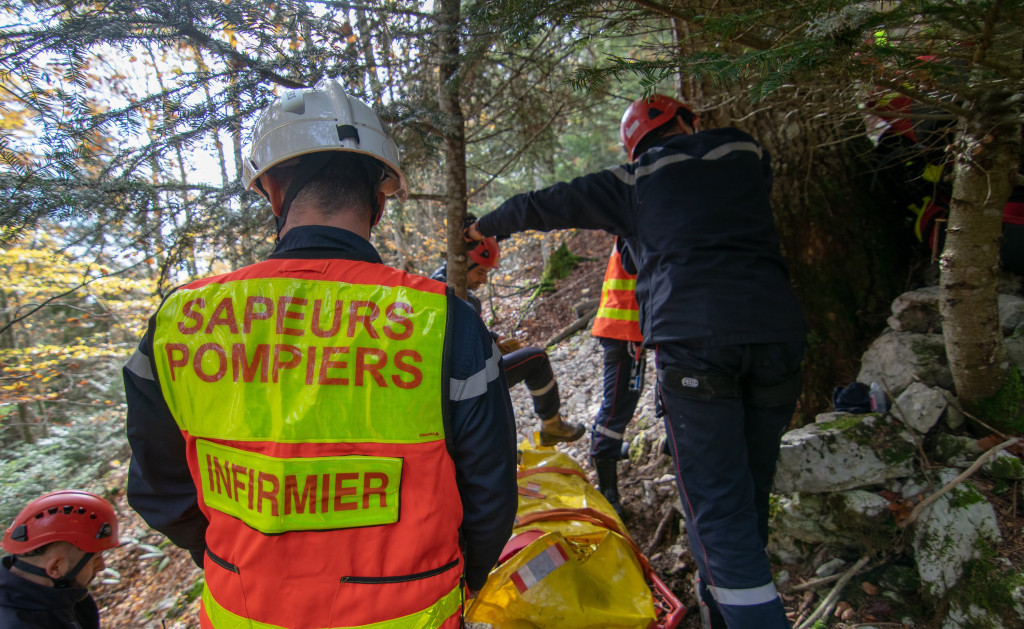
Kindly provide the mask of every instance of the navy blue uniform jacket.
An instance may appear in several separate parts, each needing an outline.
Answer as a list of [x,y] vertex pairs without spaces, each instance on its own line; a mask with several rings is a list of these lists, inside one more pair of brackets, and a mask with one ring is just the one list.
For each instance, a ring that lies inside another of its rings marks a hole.
[[772,181],[769,155],[751,136],[734,128],[722,128],[689,135],[671,135],[630,163],[515,196],[478,221],[481,234],[500,236],[519,231],[570,228],[600,229],[624,238],[638,274],[636,291],[640,307],[641,328],[647,345],[678,341],[697,347],[800,341],[804,338],[803,316],[794,295],[780,250],[769,198]]

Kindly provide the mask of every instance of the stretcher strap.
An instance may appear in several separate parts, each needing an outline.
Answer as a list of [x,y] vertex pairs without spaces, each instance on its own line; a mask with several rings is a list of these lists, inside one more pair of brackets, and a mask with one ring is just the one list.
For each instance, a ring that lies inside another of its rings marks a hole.
[[645,575],[653,574],[649,561],[629,535],[622,531],[617,522],[606,514],[591,508],[583,508],[579,509],[557,509],[532,513],[517,517],[515,526],[520,527],[539,521],[566,520],[587,522],[601,526],[616,533],[629,543]]
[[571,468],[551,467],[538,467],[536,468],[531,468],[519,471],[517,474],[517,479],[523,478],[537,474],[546,473],[555,473],[569,475],[575,475],[581,477],[589,483],[586,475],[580,470]]

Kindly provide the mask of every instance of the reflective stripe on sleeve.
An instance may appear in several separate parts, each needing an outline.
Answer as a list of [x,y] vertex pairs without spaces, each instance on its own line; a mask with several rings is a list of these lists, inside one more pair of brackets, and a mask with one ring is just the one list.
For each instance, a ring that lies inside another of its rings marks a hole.
[[498,377],[500,370],[499,362],[501,355],[497,345],[492,343],[492,356],[487,360],[483,369],[463,380],[454,378],[450,378],[450,401],[462,401],[483,395],[486,391],[489,384]]
[[717,587],[710,587],[708,588],[718,603],[726,605],[741,606],[747,606],[758,605],[774,601],[778,596],[774,583],[770,583],[755,588],[739,589],[732,589]]
[[620,166],[611,168],[611,172],[626,185],[633,185],[639,178],[649,175],[666,166],[676,163],[693,159],[705,161],[720,159],[734,152],[742,151],[754,153],[760,159],[764,156],[761,147],[755,143],[749,142],[730,142],[712,149],[702,156],[697,157],[682,153],[677,153],[660,158],[650,164],[637,168],[634,173],[630,173]]
[[619,440],[623,439],[623,433],[618,432],[611,430],[606,427],[595,424],[593,427],[594,431],[602,434],[613,439],[617,439]]
[[552,390],[556,383],[553,378],[547,385],[541,388],[537,389],[529,389],[530,394],[534,397],[539,397]]
[[137,348],[125,365],[126,368],[135,375],[141,378],[152,381],[155,380],[150,362],[147,356]]

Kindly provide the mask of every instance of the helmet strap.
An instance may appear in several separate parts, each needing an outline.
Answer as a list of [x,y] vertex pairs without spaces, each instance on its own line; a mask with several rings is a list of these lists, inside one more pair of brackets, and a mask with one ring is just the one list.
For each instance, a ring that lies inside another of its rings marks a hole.
[[16,556],[14,556],[12,566],[16,566],[20,570],[38,576],[50,579],[53,583],[53,587],[59,589],[66,589],[72,587],[75,578],[85,566],[93,557],[96,554],[88,551],[71,570],[61,577],[56,579],[50,577],[45,569],[25,561],[21,560]]
[[308,155],[302,160],[299,172],[289,185],[281,205],[280,213],[276,217],[277,239],[279,243],[281,233],[285,225],[290,207],[294,200],[301,191],[327,164],[334,156],[334,152],[323,151]]

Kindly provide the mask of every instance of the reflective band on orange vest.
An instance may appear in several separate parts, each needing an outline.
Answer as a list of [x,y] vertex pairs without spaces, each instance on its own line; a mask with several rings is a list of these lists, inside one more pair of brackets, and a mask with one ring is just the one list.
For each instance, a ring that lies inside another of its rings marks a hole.
[[622,265],[621,257],[616,248],[613,247],[604,278],[600,303],[591,331],[594,336],[638,343],[642,341],[642,335],[639,324],[639,306],[635,297],[636,275],[628,273]]
[[[463,602],[461,585],[448,593],[433,605],[419,612],[391,620],[354,627],[350,625],[322,628],[325,629],[422,629],[439,627],[454,614],[458,613]],[[277,625],[259,622],[244,618],[233,613],[218,605],[208,588],[204,586],[202,597],[204,609],[212,625],[217,629],[288,629]]]
[[268,534],[302,530],[324,530],[388,524],[398,521],[402,462],[401,458],[357,456],[278,458],[241,450],[203,440],[197,440],[196,445],[205,504],[239,519],[255,529]]

